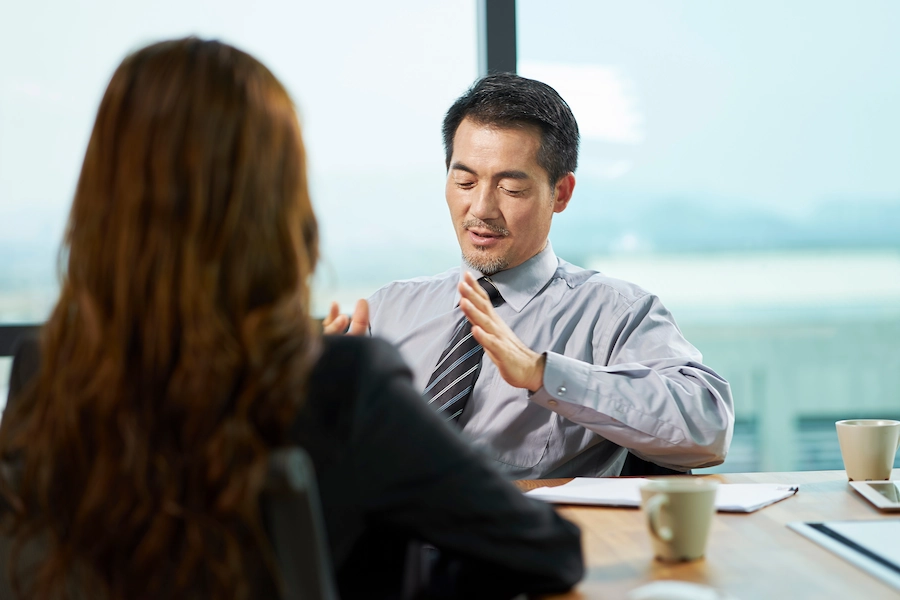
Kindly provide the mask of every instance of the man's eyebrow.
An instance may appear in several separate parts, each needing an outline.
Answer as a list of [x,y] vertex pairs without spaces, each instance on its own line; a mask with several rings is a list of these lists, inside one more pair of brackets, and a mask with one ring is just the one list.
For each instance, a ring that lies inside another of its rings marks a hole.
[[500,179],[504,179],[525,180],[530,179],[529,175],[523,171],[515,170],[509,170],[507,171],[503,171],[495,175],[495,178]]
[[450,165],[450,170],[458,170],[463,171],[469,173],[473,175],[477,175],[477,173],[471,168],[459,162],[455,162]]
[[[506,170],[493,175],[495,179],[503,179],[526,180],[530,179],[530,177],[526,172],[518,170]],[[469,173],[473,175],[477,175],[476,171],[462,163],[458,162],[455,162],[450,165],[450,170],[457,170]]]

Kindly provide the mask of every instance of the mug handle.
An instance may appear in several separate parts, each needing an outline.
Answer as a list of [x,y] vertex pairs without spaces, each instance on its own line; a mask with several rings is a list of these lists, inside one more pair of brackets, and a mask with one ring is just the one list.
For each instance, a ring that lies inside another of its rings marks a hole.
[[660,516],[661,512],[661,508],[669,502],[668,495],[664,493],[658,493],[650,498],[646,505],[646,511],[650,530],[653,536],[664,542],[670,542],[674,536],[671,528],[662,526]]

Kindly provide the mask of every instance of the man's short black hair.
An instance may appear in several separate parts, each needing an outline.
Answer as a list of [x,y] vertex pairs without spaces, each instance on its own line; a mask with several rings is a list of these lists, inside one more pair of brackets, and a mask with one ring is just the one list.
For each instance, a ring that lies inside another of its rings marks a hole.
[[449,168],[453,150],[453,139],[462,120],[467,117],[478,124],[502,128],[518,127],[525,123],[538,126],[542,133],[541,144],[537,158],[538,164],[547,171],[551,186],[568,173],[574,172],[577,166],[579,135],[577,123],[568,105],[554,89],[546,84],[510,73],[490,74],[476,81],[462,96],[458,98],[446,113],[442,129],[447,169]]

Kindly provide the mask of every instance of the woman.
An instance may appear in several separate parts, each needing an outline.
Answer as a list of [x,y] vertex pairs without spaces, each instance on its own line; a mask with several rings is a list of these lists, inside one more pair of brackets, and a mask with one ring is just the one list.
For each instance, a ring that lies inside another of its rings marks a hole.
[[309,282],[317,257],[317,228],[308,193],[301,135],[290,97],[272,74],[252,57],[223,43],[190,39],[157,43],[128,56],[115,72],[101,103],[76,191],[64,244],[65,267],[58,303],[43,329],[39,346],[26,344],[17,355],[8,407],[0,428],[0,454],[16,473],[3,482],[5,532],[20,544],[39,539],[47,546],[33,572],[17,561],[12,565],[26,597],[55,597],[69,585],[90,590],[89,598],[260,598],[262,581],[277,581],[257,505],[270,450],[285,445],[302,445],[313,457],[339,589],[344,598],[390,596],[398,592],[407,540],[424,540],[442,551],[435,578],[445,595],[498,597],[568,589],[582,574],[578,531],[546,506],[531,502],[492,472],[424,405],[397,353],[384,342],[362,338],[317,336],[309,316]]

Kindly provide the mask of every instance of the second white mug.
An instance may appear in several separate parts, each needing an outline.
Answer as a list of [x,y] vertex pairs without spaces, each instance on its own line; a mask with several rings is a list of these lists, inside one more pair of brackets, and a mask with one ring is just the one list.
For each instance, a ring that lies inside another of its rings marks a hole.
[[704,556],[709,532],[714,512],[718,481],[695,478],[654,479],[641,487],[642,507],[646,515],[655,555],[660,560],[671,562],[693,560]]
[[836,427],[842,458],[848,477],[851,481],[882,480],[890,479],[895,456],[900,445],[900,421],[880,419],[837,420]]

